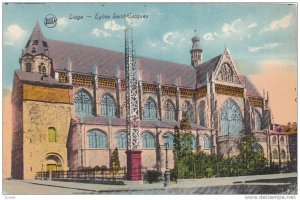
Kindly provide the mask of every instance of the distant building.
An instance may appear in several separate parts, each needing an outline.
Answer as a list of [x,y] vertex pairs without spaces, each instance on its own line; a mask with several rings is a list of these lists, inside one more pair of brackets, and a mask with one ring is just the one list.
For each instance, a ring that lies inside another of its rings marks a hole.
[[[126,166],[126,152],[127,145],[125,95],[126,93],[124,73],[124,53],[66,42],[48,39],[44,37],[37,23],[20,57],[20,63],[21,69],[15,72],[12,98],[13,112],[12,178],[33,179],[38,171],[78,169],[83,167],[108,166],[113,149],[118,146],[121,166]],[[290,158],[288,147],[288,134],[280,133],[270,130],[272,123],[268,97],[261,96],[252,83],[244,76],[238,74],[232,57],[228,50],[206,62],[203,62],[199,36],[194,36],[192,40],[191,59],[191,66],[141,57],[138,60],[139,94],[141,127],[142,167],[165,169],[165,153],[163,145],[167,141],[171,149],[173,145],[173,138],[174,126],[178,125],[183,116],[189,115],[192,129],[194,151],[202,151],[208,154],[215,153],[227,156],[237,155],[239,151],[238,143],[243,134],[244,130],[253,130],[257,139],[256,149],[262,151],[267,159],[276,162],[287,162]],[[173,153],[169,150],[170,164],[172,168]]]

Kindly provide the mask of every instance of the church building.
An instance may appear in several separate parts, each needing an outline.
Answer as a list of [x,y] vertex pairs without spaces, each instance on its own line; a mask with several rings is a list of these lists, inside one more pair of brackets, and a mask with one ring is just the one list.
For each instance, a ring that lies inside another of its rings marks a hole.
[[[51,170],[76,170],[83,167],[109,166],[112,151],[118,147],[121,166],[126,166],[127,135],[126,130],[126,100],[125,59],[124,53],[73,43],[49,39],[44,36],[39,25],[37,23],[20,57],[20,69],[15,71],[12,98],[13,112],[12,167],[12,178],[25,179],[34,179],[37,172]],[[288,135],[284,132],[273,131],[272,114],[269,104],[270,100],[268,95],[261,95],[250,81],[245,76],[238,74],[236,65],[228,49],[221,54],[207,61],[203,61],[203,51],[200,45],[200,37],[194,36],[192,40],[192,47],[190,51],[191,63],[185,65],[143,57],[139,57],[137,61],[140,120],[141,164],[143,168],[165,170],[165,156],[164,143],[168,143],[171,150],[173,148],[174,128],[184,116],[189,116],[191,124],[193,137],[193,149],[197,152],[214,153],[226,156],[233,156],[239,154],[238,143],[246,130],[252,130],[257,140],[256,150],[263,152],[265,157],[271,162],[284,163],[290,160]],[[173,152],[168,150],[169,168],[173,168]]]

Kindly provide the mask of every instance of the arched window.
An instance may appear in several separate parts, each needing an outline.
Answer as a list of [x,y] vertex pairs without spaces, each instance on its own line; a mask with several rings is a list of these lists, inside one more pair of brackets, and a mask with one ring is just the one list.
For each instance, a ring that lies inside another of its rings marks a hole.
[[280,157],[281,155],[281,159],[286,159],[286,153],[284,149],[282,149],[281,152]]
[[171,149],[173,149],[174,145],[173,147],[174,140],[174,136],[170,133],[165,134],[163,137],[163,142],[165,147],[166,142],[168,144],[168,148]]
[[164,107],[165,113],[165,120],[171,121],[175,121],[175,107],[173,103],[169,100],[167,100]]
[[279,157],[278,152],[275,148],[272,152],[273,156],[273,159],[278,159]]
[[257,143],[256,142],[254,149],[256,152],[263,153],[263,149],[261,145]]
[[221,134],[224,135],[236,135],[240,134],[242,129],[243,129],[242,115],[240,110],[239,108],[234,101],[230,99],[226,101],[222,109],[221,116]]
[[211,147],[211,142],[210,138],[206,135],[205,134],[203,138],[204,144],[204,149],[210,149]]
[[127,148],[127,133],[125,132],[119,132],[116,136],[116,147],[119,148]]
[[92,115],[92,102],[91,98],[88,93],[82,90],[78,92],[75,95],[74,101],[76,114],[79,116],[90,115]]
[[231,68],[228,63],[224,63],[221,67],[221,69],[219,73],[219,78],[224,81],[231,82],[233,82],[233,72]]
[[51,126],[48,130],[48,141],[51,142],[56,142],[56,129],[52,127]]
[[106,133],[103,132],[99,130],[92,130],[88,132],[88,144],[89,148],[107,148],[107,137]]
[[280,144],[283,145],[285,144],[285,140],[283,136],[281,136],[280,139]]
[[261,116],[257,110],[255,110],[255,130],[260,131],[261,129]]
[[183,105],[182,118],[188,117],[192,123],[193,121],[194,123],[194,110],[193,106],[189,101],[185,101]]
[[145,103],[144,106],[144,119],[149,120],[153,120],[157,119],[157,110],[156,105],[153,99],[152,98],[148,98]]
[[46,74],[46,68],[44,64],[40,64],[42,65],[39,65],[38,69],[39,67],[39,73],[42,74]]
[[205,114],[205,101],[201,101],[199,107],[199,116],[200,126],[206,127]]
[[155,141],[154,137],[151,133],[147,132],[144,132],[142,135],[142,142],[143,140],[142,147],[145,148],[154,148],[155,146]]
[[113,99],[109,94],[105,94],[102,98],[100,105],[101,107],[101,116],[111,117],[115,116],[115,103]]
[[196,149],[197,146],[196,137],[192,135],[192,149]]
[[272,144],[275,145],[277,144],[277,140],[276,136],[273,136],[272,140]]

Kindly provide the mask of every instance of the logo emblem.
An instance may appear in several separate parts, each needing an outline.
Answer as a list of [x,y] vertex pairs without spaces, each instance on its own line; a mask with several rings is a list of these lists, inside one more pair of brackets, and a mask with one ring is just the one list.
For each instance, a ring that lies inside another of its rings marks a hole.
[[56,16],[52,14],[47,14],[49,15],[45,16],[44,23],[46,27],[51,28],[55,27],[57,24],[57,18]]

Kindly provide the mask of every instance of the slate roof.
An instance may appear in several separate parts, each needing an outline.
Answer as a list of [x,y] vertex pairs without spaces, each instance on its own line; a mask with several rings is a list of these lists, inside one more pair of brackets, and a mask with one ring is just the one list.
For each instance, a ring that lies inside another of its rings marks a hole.
[[[117,73],[117,66],[120,66],[121,73],[120,75],[124,80],[125,68],[124,53],[89,46],[54,40],[47,40],[50,47],[50,55],[53,60],[55,71],[64,71],[67,67],[68,58],[70,57],[72,61],[72,70],[74,73],[89,74],[93,73],[93,66],[95,63],[98,67],[98,75],[105,77],[115,77]],[[161,74],[161,83],[164,85],[172,85],[176,83],[176,79],[180,76],[182,85],[181,86],[189,88],[194,88],[196,83],[196,72],[193,67],[186,65],[163,61],[143,57],[139,57],[138,61],[139,65],[138,65],[142,70],[142,80],[146,82],[153,83],[157,82],[157,78],[158,74]]]
[[[117,118],[97,117],[93,116],[89,116],[87,117],[78,117],[78,119],[82,122],[86,124],[90,124],[92,125],[97,124],[106,125],[110,123],[115,126],[126,126],[126,120],[124,119]],[[141,120],[141,122],[140,126],[143,127],[154,128],[158,127],[165,128],[173,128],[176,126],[174,125],[180,126],[180,123],[175,121],[169,121],[147,120]],[[191,123],[191,127],[194,129],[208,129],[193,123]]]
[[197,75],[197,84],[206,84],[206,79],[207,73],[209,76],[209,80],[211,80],[211,76],[213,71],[215,70],[220,59],[222,55],[219,55],[215,57],[206,62],[205,62],[198,66]]
[[58,86],[63,87],[72,87],[72,85],[68,83],[63,83],[59,82],[53,78],[49,76],[45,77],[45,75],[43,78],[43,74],[27,72],[19,70],[16,70],[15,73],[17,77],[18,77],[20,81],[24,82],[28,82],[32,83],[36,85]]
[[247,91],[247,95],[251,97],[256,97],[263,98],[261,94],[258,91],[255,86],[251,83],[247,77],[240,75],[239,74],[239,78],[241,82],[241,83],[245,83],[245,84]]

